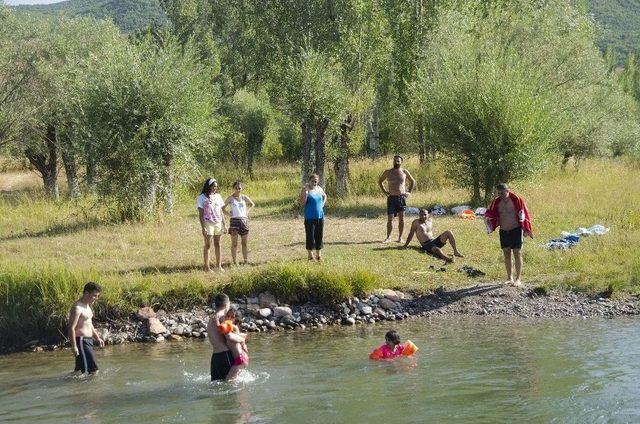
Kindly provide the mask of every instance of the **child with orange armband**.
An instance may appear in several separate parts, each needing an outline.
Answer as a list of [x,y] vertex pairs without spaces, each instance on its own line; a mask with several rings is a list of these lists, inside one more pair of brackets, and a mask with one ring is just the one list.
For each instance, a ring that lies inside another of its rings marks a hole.
[[[242,368],[246,368],[249,362],[247,345],[245,341],[239,342],[233,342],[227,339],[227,345],[234,359],[234,360],[227,376],[227,380],[231,380],[235,379]],[[247,333],[240,333],[239,328],[234,323],[238,321],[241,317],[240,313],[235,306],[231,306],[225,316],[225,321],[218,325],[218,329],[221,334],[225,335],[232,332],[237,334],[243,338],[243,340],[246,339]]]
[[371,353],[369,357],[373,360],[384,360],[393,359],[399,356],[411,356],[419,349],[409,340],[404,343],[400,343],[400,338],[398,334],[394,329],[386,333],[385,338],[385,343]]

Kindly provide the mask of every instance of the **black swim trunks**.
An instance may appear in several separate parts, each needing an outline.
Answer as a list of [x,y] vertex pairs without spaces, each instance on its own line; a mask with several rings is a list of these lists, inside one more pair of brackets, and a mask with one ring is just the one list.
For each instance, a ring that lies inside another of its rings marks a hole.
[[501,248],[521,249],[523,244],[523,231],[521,227],[518,227],[511,230],[505,231],[501,229],[499,231],[499,235]]
[[443,247],[445,243],[440,240],[440,237],[437,237],[433,239],[425,242],[421,244],[422,248],[422,250],[428,253],[432,253],[432,248],[434,247],[441,248]]
[[248,219],[246,218],[231,218],[230,224],[229,231],[232,234],[236,233],[242,236],[249,234]]
[[75,359],[75,371],[80,371],[83,373],[93,373],[97,371],[98,367],[95,358],[95,354],[93,348],[93,338],[88,337],[78,336],[76,339],[76,343],[79,353]]
[[231,368],[234,359],[230,351],[228,350],[223,352],[213,353],[211,360],[211,381],[220,380],[225,380]]
[[405,196],[389,195],[387,198],[387,215],[397,216],[398,212],[403,212],[406,208],[406,200]]

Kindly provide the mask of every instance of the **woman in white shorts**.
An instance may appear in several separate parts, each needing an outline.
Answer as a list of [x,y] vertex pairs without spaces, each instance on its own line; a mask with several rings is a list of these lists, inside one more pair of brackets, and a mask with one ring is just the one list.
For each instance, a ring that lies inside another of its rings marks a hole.
[[242,194],[243,185],[241,181],[235,181],[233,185],[234,193],[226,199],[223,211],[228,213],[227,207],[231,205],[229,232],[231,236],[231,252],[233,264],[236,264],[238,235],[240,235],[242,248],[243,261],[245,265],[248,260],[248,235],[249,231],[248,218],[248,210],[255,206],[254,202],[247,196]]
[[204,243],[203,253],[205,270],[211,272],[210,261],[210,249],[212,241],[214,246],[216,261],[216,269],[222,272],[224,271],[221,264],[221,257],[220,238],[225,231],[225,222],[222,210],[224,202],[217,190],[218,186],[217,182],[214,178],[210,178],[205,181],[201,194],[197,197],[197,205]]

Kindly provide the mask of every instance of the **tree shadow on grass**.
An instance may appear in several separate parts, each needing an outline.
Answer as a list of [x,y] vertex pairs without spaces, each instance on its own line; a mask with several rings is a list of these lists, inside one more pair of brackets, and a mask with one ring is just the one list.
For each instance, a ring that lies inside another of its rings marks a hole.
[[32,231],[26,230],[19,233],[15,233],[0,237],[0,241],[7,241],[31,238],[53,237],[63,235],[70,235],[84,230],[93,229],[106,225],[108,225],[98,219],[89,219],[87,220],[73,223],[61,224],[57,224],[51,227],[37,231]]

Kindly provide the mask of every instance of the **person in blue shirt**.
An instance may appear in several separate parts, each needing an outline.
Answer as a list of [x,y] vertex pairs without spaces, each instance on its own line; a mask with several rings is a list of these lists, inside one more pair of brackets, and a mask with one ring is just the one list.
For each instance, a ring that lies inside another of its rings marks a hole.
[[306,237],[306,248],[308,252],[308,260],[314,260],[313,249],[316,253],[315,260],[322,261],[321,252],[323,244],[324,207],[327,197],[323,189],[319,185],[319,177],[316,173],[309,175],[309,180],[302,188],[299,198],[299,202],[300,206],[304,207],[304,221]]

